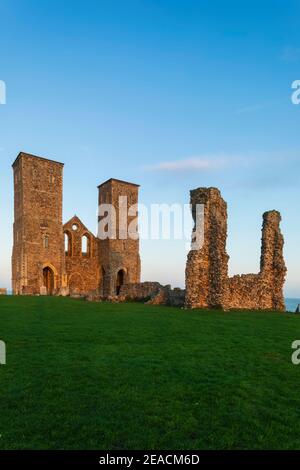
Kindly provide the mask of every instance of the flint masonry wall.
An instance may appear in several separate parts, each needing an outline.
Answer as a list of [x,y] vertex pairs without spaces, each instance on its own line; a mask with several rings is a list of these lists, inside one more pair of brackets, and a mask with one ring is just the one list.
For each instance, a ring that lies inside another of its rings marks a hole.
[[142,282],[140,283],[124,284],[120,291],[120,298],[124,300],[141,301],[146,302],[153,305],[166,305],[180,307],[184,306],[185,294],[185,290],[178,288],[171,289],[171,286],[169,285],[164,286],[157,282]]
[[228,256],[226,252],[227,226],[227,211],[226,204],[222,198],[220,192],[215,188],[199,188],[191,192],[191,201],[194,223],[196,219],[196,213],[195,208],[196,204],[204,204],[204,245],[199,249],[190,251],[187,262],[186,271],[186,294],[185,305],[189,308],[208,307],[212,308],[237,309],[285,310],[283,291],[286,272],[286,268],[283,256],[283,248],[284,242],[280,227],[281,216],[279,212],[275,211],[266,212],[263,217],[261,263],[260,272],[256,274],[248,274],[238,275],[228,278]]
[[287,270],[286,267],[283,254],[284,240],[280,227],[281,217],[280,213],[277,211],[268,211],[263,216],[262,243],[261,266],[260,272],[266,291],[265,297],[267,300],[268,305],[272,304],[272,308],[276,310],[285,310],[283,290]]
[[65,255],[66,265],[67,283],[70,295],[87,295],[91,293],[96,292],[100,284],[100,277],[101,273],[99,265],[98,240],[86,227],[76,215],[63,226],[65,241]]
[[226,252],[227,226],[227,204],[222,198],[219,190],[215,188],[198,188],[190,192],[190,198],[194,223],[196,224],[196,204],[204,205],[204,239],[203,246],[196,250],[189,251],[186,269],[186,295],[185,304],[187,308],[199,308],[218,307],[225,308],[224,301],[226,298],[225,291],[227,287],[228,265],[228,256]]

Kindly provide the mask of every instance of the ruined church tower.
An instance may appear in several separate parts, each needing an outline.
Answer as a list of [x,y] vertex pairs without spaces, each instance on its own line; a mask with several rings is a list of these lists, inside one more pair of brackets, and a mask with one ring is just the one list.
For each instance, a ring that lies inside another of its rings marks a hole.
[[54,161],[24,153],[20,153],[13,164],[14,180],[14,216],[13,239],[12,272],[12,282],[14,294],[48,294],[48,295],[61,293],[66,281],[64,261],[64,244],[62,218],[62,202],[63,164]]
[[[134,283],[140,283],[140,273],[141,269],[140,262],[138,233],[135,229],[135,222],[137,214],[133,212],[129,213],[129,209],[138,204],[138,197],[139,185],[111,178],[98,187],[99,191],[99,207],[105,205],[111,206],[115,214],[115,219],[112,213],[111,222],[112,233],[106,238],[102,240],[98,229],[99,245],[99,258],[101,283],[100,290],[103,296],[111,296],[118,295],[123,284]],[[103,219],[107,218],[107,212],[103,209],[103,213],[99,215],[98,222],[100,228]]]

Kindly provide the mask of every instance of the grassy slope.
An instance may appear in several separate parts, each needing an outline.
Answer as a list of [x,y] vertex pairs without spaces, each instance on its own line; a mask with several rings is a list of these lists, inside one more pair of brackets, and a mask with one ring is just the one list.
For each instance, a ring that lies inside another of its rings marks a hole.
[[300,406],[300,368],[291,364],[291,344],[294,339],[300,339],[300,318],[289,314],[191,311],[137,304],[99,304],[60,298],[25,298],[1,297],[0,302],[0,338],[7,343],[7,366],[0,366],[0,448],[133,449],[145,448],[192,449],[300,448],[300,436],[297,431]]

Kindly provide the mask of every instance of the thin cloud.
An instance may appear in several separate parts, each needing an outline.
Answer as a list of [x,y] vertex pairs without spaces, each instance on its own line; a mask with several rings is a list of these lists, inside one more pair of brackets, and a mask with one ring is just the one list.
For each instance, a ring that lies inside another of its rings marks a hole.
[[215,157],[192,157],[190,158],[178,160],[161,162],[155,165],[147,167],[146,168],[147,171],[174,172],[185,171],[208,171],[217,170],[225,166],[227,162],[225,158]]
[[251,105],[240,108],[236,110],[237,115],[238,114],[249,113],[261,110],[266,108],[266,105],[264,104],[257,104],[255,105]]
[[277,99],[279,100],[268,101],[268,102],[254,104],[241,107],[236,110],[236,114],[240,114],[256,112],[257,111],[266,110],[273,107],[278,106],[285,102],[281,99]]

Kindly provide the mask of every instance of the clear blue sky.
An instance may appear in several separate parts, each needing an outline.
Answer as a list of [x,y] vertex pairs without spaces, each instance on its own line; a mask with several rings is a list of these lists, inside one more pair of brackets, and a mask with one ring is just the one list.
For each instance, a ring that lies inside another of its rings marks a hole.
[[[0,107],[0,187],[1,249],[0,286],[9,286],[13,201],[11,164],[20,150],[42,155],[65,163],[64,220],[76,213],[93,232],[96,228],[97,184],[112,176],[141,183],[140,202],[188,202],[188,189],[210,185],[220,187],[229,207],[229,229],[228,246],[231,273],[256,272],[259,268],[261,217],[264,210],[277,209],[282,212],[286,259],[289,271],[286,287],[286,295],[300,297],[299,263],[300,259],[299,183],[300,179],[300,107],[291,103],[291,82],[300,78],[300,1],[273,1],[111,0],[0,0],[0,40],[1,48],[0,79],[7,83],[7,104]],[[143,279],[183,285],[186,252],[183,241],[144,241],[141,245]]]

